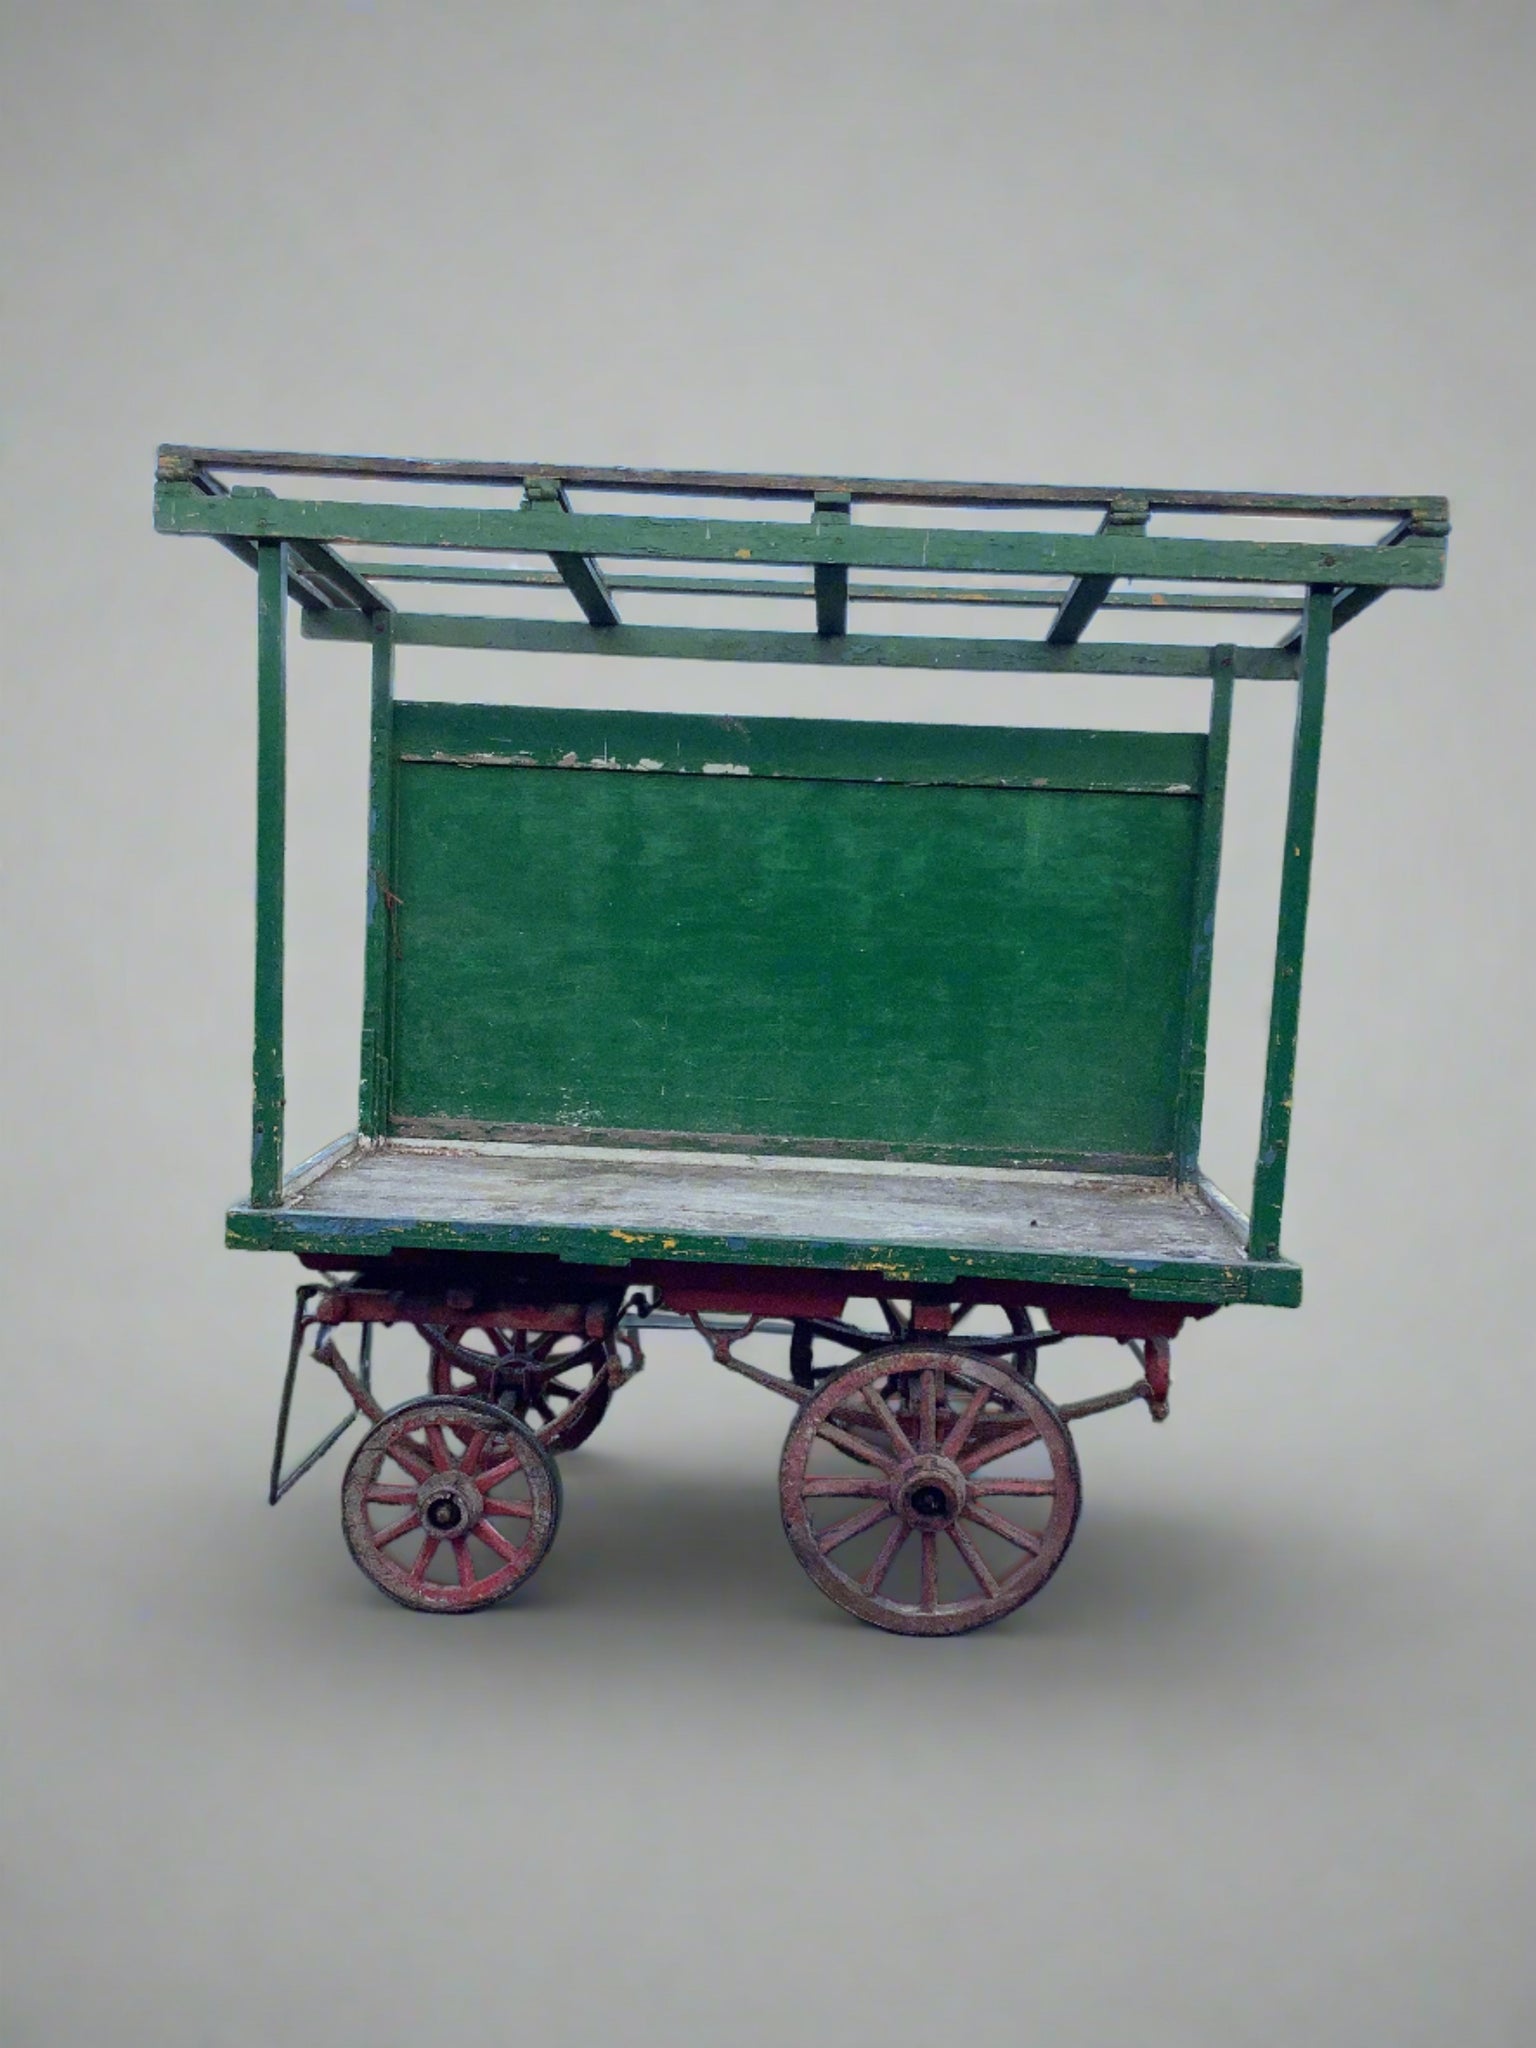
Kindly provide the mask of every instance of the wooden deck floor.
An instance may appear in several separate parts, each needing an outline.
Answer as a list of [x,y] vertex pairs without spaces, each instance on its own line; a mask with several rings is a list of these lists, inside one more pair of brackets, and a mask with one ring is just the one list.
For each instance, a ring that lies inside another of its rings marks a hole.
[[1242,1243],[1230,1221],[1197,1191],[1154,1178],[942,1166],[562,1146],[397,1140],[345,1153],[295,1190],[283,1206],[286,1213],[311,1219],[518,1224],[746,1239],[811,1239],[1006,1252],[1038,1252],[1133,1260],[1194,1260],[1230,1265],[1243,1259]]

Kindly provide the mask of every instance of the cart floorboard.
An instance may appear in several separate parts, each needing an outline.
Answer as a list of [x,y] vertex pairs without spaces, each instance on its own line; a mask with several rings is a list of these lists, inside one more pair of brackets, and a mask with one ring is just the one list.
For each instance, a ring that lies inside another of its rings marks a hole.
[[1188,1262],[1227,1270],[1247,1264],[1238,1220],[1217,1206],[1200,1187],[1153,1176],[1086,1174],[831,1158],[794,1158],[568,1145],[395,1140],[343,1146],[294,1179],[277,1211],[234,1211],[234,1220],[296,1224],[315,1242],[384,1228],[405,1242],[434,1224],[473,1232],[500,1226],[519,1233],[580,1232],[625,1253],[680,1249],[681,1241],[724,1240],[759,1258],[786,1241],[887,1251],[894,1245],[930,1248],[961,1260],[979,1254],[1137,1262]]

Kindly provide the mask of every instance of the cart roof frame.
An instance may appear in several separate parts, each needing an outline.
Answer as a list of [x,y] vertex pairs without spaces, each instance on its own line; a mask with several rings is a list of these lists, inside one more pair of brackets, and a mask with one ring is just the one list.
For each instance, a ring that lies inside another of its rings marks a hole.
[[[1193,1299],[1299,1299],[1299,1272],[1279,1251],[1328,650],[1332,635],[1392,589],[1436,589],[1444,580],[1449,514],[1445,498],[1051,486],[309,454],[164,445],[158,459],[154,518],[160,532],[213,538],[258,570],[258,771],[256,1021],[251,1202],[231,1214],[231,1243],[308,1246],[299,1218],[279,1214],[304,1178],[283,1175],[283,922],[286,750],[286,599],[299,605],[305,636],[372,646],[373,720],[370,877],[389,875],[395,647],[411,645],[830,666],[1210,679],[1208,828],[1201,831],[1176,1177],[1222,1207],[1245,1250],[1236,1266],[1075,1262],[1071,1276],[1021,1254],[1018,1270]],[[1250,1219],[1234,1212],[1199,1173],[1198,1146],[1225,755],[1236,679],[1298,684],[1260,1139]],[[390,942],[387,886],[370,885],[360,1131],[365,1142],[387,1128],[383,1072]],[[403,609],[384,591],[415,585],[567,591],[570,620]],[[677,599],[685,615],[722,598],[779,599],[805,607],[800,630],[625,623],[628,594]],[[980,637],[849,630],[854,606],[981,607],[1006,613],[1019,627]],[[831,1241],[755,1248],[748,1259],[859,1266],[869,1257],[925,1270],[943,1264],[911,1247],[862,1247]],[[1256,637],[1184,644],[1111,637],[1134,614],[1257,622]],[[522,492],[515,505],[402,501],[399,487],[498,487]],[[431,1225],[421,1243],[514,1250],[513,1240]],[[331,479],[382,488],[367,497],[288,496],[287,486]],[[1044,525],[957,522],[956,514],[1047,514]],[[642,507],[592,511],[571,494],[622,494]],[[1360,536],[1297,537],[1295,521],[1361,528]],[[604,1256],[580,1231],[561,1237],[560,1257]],[[718,1260],[722,1246],[703,1237],[674,1256]],[[1215,533],[1156,530],[1194,515]],[[462,562],[465,553],[513,557],[511,563]],[[880,507],[898,508],[906,523],[881,521]]]
[[[1233,641],[1238,676],[1284,680],[1296,676],[1305,589],[1330,588],[1334,632],[1393,588],[1434,588],[1443,581],[1448,512],[1445,498],[1068,487],[318,455],[166,446],[159,451],[156,520],[162,532],[215,536],[250,562],[262,538],[290,543],[289,586],[313,638],[369,639],[373,614],[391,612],[396,643],[719,660],[1064,673],[1209,675],[1211,647],[1083,638],[1102,614],[1284,616],[1277,643]],[[624,625],[618,599],[630,592],[688,600],[746,597],[814,603],[814,632]],[[860,603],[1049,610],[1044,636],[967,639],[911,633],[851,634],[849,608]],[[404,484],[522,487],[516,509],[293,498],[224,481],[250,475]],[[570,622],[401,610],[379,584],[567,588],[579,615]],[[859,509],[883,506],[954,511],[1100,511],[1096,533],[882,526],[857,519]],[[1167,513],[1246,521],[1330,520],[1387,527],[1367,544],[1155,534],[1148,527]],[[573,511],[571,490],[673,500],[804,500],[807,521]],[[550,568],[492,568],[339,555],[345,547],[492,552],[547,558]],[[611,568],[614,561],[811,568],[811,579],[640,574]],[[1017,578],[1012,584],[876,583],[851,571]],[[1193,589],[1196,583],[1289,586],[1292,592]]]

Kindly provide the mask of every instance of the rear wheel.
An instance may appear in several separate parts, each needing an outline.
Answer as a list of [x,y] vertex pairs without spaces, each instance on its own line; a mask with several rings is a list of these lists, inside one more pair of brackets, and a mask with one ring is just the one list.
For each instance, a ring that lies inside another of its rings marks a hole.
[[1044,1587],[1071,1543],[1081,1500],[1078,1468],[1070,1432],[1039,1388],[957,1345],[915,1341],[865,1358],[829,1379],[802,1407],[787,1437],[781,1468],[781,1504],[786,1534],[805,1571],[828,1597],[862,1620],[894,1632],[921,1635],[957,1634],[982,1626],[1015,1610]]
[[422,1331],[431,1349],[428,1386],[439,1396],[468,1396],[495,1403],[533,1432],[548,1449],[558,1454],[575,1449],[589,1438],[606,1414],[611,1396],[606,1338],[589,1339],[578,1333],[551,1333],[454,1325]]

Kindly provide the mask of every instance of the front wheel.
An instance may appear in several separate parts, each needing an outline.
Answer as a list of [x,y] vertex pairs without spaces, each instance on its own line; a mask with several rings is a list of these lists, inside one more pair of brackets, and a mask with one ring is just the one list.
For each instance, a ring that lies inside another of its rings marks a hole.
[[385,1595],[419,1612],[469,1613],[503,1600],[530,1578],[553,1542],[561,1506],[561,1483],[553,1458],[529,1431],[501,1408],[474,1399],[429,1397],[408,1402],[385,1415],[357,1448],[342,1484],[342,1516],[346,1541],[359,1568]]
[[786,1440],[780,1474],[781,1510],[790,1545],[809,1576],[828,1597],[864,1622],[905,1635],[947,1635],[969,1631],[1012,1613],[1044,1587],[1070,1545],[1080,1506],[1079,1468],[1068,1427],[1039,1388],[956,1344],[914,1342],[881,1350],[830,1378],[803,1404]]

